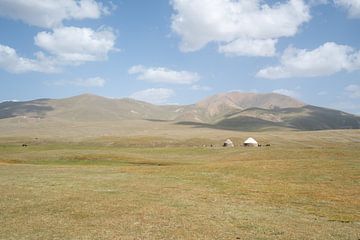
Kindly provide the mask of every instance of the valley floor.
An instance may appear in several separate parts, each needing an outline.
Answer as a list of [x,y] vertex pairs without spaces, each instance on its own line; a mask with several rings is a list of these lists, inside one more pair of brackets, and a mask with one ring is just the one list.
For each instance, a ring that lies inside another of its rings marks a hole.
[[[157,136],[100,137],[69,141],[47,138],[16,137],[0,138],[0,239],[356,239],[360,239],[360,131],[342,131],[241,133],[231,132],[208,133],[199,138],[189,137],[176,138]],[[270,143],[271,147],[247,148],[238,146],[246,136],[253,136],[262,143]],[[227,136],[231,136],[237,147],[233,148],[221,148],[221,143]],[[22,147],[23,142],[29,146]]]

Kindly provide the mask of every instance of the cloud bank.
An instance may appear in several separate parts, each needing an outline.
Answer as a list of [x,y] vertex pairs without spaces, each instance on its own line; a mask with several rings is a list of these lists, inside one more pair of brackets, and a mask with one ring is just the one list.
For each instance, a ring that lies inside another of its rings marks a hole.
[[301,95],[297,92],[292,90],[284,89],[278,89],[274,90],[271,92],[280,94],[295,98],[299,98],[300,96]]
[[347,10],[350,18],[360,18],[360,1],[358,0],[334,0],[334,3],[339,6]]
[[10,18],[15,20],[19,20],[30,25],[46,28],[54,28],[62,26],[63,21],[74,19],[79,20],[88,18],[93,19],[97,19],[106,14],[109,14],[109,8],[106,7],[101,3],[94,0],[40,0],[0,0],[0,16]]
[[[278,3],[271,6],[259,0],[245,1],[217,0],[172,0],[171,3],[175,12],[172,17],[172,30],[181,37],[180,50],[186,52],[195,51],[204,47],[209,43],[214,42],[220,44],[219,52],[238,55],[261,56],[273,56],[277,38],[286,37],[294,36],[302,24],[310,20],[309,7],[305,4],[303,0],[290,0],[283,4]],[[255,47],[247,49],[253,43]]]
[[199,74],[193,72],[183,71],[177,71],[162,67],[158,67],[156,68],[152,67],[148,68],[141,65],[138,65],[131,67],[128,71],[129,74],[137,74],[137,79],[155,83],[159,83],[182,84],[191,84],[198,81],[200,78]]
[[53,82],[52,85],[61,86],[68,86],[66,85],[85,87],[102,87],[105,85],[106,81],[106,80],[100,77],[92,77],[90,78],[79,78],[71,80],[61,80]]
[[352,71],[360,69],[360,52],[347,45],[340,45],[332,42],[328,42],[313,50],[299,49],[292,47],[288,47],[284,52],[280,59],[280,65],[269,67],[262,69],[257,73],[257,77],[272,79],[299,77],[309,77],[328,76],[341,71]]
[[34,38],[35,45],[42,49],[42,52],[36,52],[34,58],[27,58],[19,56],[15,50],[9,46],[0,45],[0,67],[11,73],[17,73],[36,72],[49,73],[60,72],[63,66],[72,65],[78,65],[86,62],[107,60],[109,52],[115,50],[116,35],[111,28],[102,28],[95,30],[90,28],[72,27],[63,27],[63,21],[70,20],[97,19],[106,14],[110,14],[110,10],[101,1],[91,0],[64,0],[60,1],[52,0],[0,0],[0,17],[4,17],[16,20],[20,20],[32,26],[36,26],[46,28],[50,28],[53,30],[39,32]]
[[8,46],[2,45],[0,43],[0,68],[2,68],[9,72],[14,73],[23,73],[31,71],[35,72],[52,73],[60,71],[57,66],[57,62],[53,59],[45,56],[42,52],[35,53],[35,58],[33,59],[22,57],[17,54],[16,50]]
[[48,33],[44,31],[39,33],[33,38],[36,45],[53,55],[62,62],[69,63],[73,63],[77,64],[82,62],[106,60],[110,51],[115,50],[114,44],[115,46],[116,37],[112,29],[104,29],[94,30],[89,28],[67,27],[60,28],[57,28]]
[[151,103],[156,104],[166,104],[169,98],[170,98],[175,95],[175,93],[172,89],[162,88],[151,88],[149,89],[148,89],[136,92],[129,96],[129,97],[134,99]]

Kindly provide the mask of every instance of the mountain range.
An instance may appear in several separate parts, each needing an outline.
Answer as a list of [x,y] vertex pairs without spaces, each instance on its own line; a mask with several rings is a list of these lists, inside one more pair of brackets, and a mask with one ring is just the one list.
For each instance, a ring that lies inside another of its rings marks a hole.
[[120,122],[124,120],[135,120],[164,121],[171,122],[175,125],[192,125],[196,127],[200,127],[246,131],[280,130],[280,129],[295,130],[354,129],[360,129],[360,117],[355,115],[336,110],[308,105],[302,102],[287,96],[275,93],[261,94],[251,93],[229,92],[211,96],[191,105],[155,105],[145,102],[127,98],[121,99],[114,99],[88,94],[62,99],[40,99],[20,102],[8,101],[0,103],[0,124],[3,119],[19,118],[70,121],[75,122]]

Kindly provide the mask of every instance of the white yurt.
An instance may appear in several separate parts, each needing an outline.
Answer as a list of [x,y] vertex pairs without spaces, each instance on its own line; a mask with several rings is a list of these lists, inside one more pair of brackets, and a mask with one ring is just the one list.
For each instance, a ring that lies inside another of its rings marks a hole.
[[233,142],[229,139],[228,139],[223,143],[223,147],[234,147],[234,146]]
[[246,146],[258,147],[258,142],[254,139],[250,137],[244,141],[243,145]]

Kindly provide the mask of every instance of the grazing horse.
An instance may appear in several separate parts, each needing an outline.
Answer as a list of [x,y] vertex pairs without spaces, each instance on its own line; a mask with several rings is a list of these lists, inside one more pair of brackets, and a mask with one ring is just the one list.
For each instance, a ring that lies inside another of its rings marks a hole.
[[25,144],[22,144],[22,147],[27,147],[29,145]]

